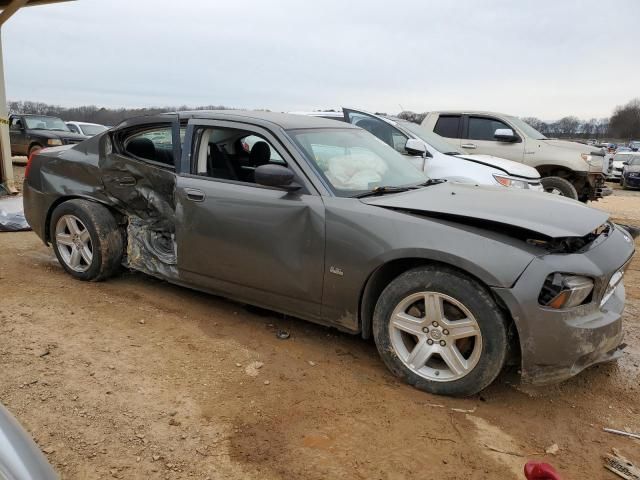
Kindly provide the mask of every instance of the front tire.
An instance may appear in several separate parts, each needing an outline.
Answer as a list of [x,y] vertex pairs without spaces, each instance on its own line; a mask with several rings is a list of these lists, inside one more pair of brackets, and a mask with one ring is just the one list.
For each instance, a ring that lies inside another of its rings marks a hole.
[[489,294],[478,282],[463,274],[444,266],[426,266],[413,269],[404,273],[391,282],[382,293],[375,307],[373,322],[373,332],[376,345],[383,360],[392,373],[406,382],[429,393],[459,396],[473,395],[491,384],[500,373],[506,361],[508,346],[506,319]]
[[545,177],[541,179],[541,182],[545,192],[562,196],[576,200],[578,200],[579,196],[575,187],[567,180],[563,178],[559,177],[555,177]]
[[123,231],[110,211],[105,207],[97,203],[85,200],[75,199],[63,203],[56,207],[51,217],[50,225],[51,239],[54,251],[59,262],[68,273],[75,278],[86,281],[99,281],[114,275],[120,267],[124,251],[125,240]]

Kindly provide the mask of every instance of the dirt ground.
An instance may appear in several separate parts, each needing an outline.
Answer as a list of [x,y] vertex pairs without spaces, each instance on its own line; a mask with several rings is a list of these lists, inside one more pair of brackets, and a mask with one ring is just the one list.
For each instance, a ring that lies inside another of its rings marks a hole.
[[[426,394],[402,384],[387,372],[372,343],[298,320],[249,309],[230,301],[170,285],[140,274],[128,273],[103,283],[82,283],[65,274],[53,255],[32,233],[0,233],[0,400],[32,434],[63,478],[226,479],[522,479],[522,465],[529,459],[545,460],[554,465],[566,479],[617,479],[603,467],[602,456],[615,446],[628,458],[640,464],[640,441],[605,433],[603,426],[640,432],[640,256],[634,261],[626,279],[628,303],[625,315],[627,351],[617,363],[594,367],[563,384],[542,389],[523,388],[507,375],[480,395],[467,399],[453,399]],[[595,205],[611,212],[614,218],[640,225],[640,193],[616,191],[615,195]],[[288,340],[276,338],[279,328],[290,332]],[[544,453],[556,443],[557,454]]]

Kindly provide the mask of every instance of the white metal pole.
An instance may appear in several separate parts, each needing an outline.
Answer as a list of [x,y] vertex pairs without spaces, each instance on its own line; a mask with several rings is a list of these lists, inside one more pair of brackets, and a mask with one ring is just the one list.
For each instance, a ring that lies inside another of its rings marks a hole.
[[6,98],[4,72],[2,49],[2,28],[0,24],[0,158],[0,183],[3,183],[6,189],[10,193],[15,193],[18,191],[15,188],[11,152]]

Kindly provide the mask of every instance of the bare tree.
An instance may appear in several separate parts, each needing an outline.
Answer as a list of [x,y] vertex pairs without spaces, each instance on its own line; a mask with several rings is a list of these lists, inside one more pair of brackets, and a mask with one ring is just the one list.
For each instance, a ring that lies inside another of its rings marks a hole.
[[615,136],[621,138],[640,138],[640,99],[633,99],[625,105],[616,107],[610,121],[610,129]]
[[177,107],[157,107],[139,108],[133,109],[129,108],[109,109],[92,105],[67,108],[55,105],[50,105],[42,102],[24,101],[8,101],[8,109],[10,113],[36,114],[57,116],[66,121],[78,121],[108,125],[115,125],[128,118],[145,115],[150,115],[167,112],[185,110],[224,110],[230,108],[220,105],[212,105],[200,106],[193,108],[184,105]]
[[549,129],[549,125],[545,122],[535,117],[525,117],[521,119],[529,125],[538,131],[544,134],[548,133]]
[[557,123],[557,128],[559,136],[570,137],[574,137],[576,134],[580,125],[580,121],[577,117],[573,116],[567,116],[560,119]]
[[421,124],[427,114],[427,112],[421,113],[417,113],[410,111],[403,111],[397,115],[397,117],[417,124]]

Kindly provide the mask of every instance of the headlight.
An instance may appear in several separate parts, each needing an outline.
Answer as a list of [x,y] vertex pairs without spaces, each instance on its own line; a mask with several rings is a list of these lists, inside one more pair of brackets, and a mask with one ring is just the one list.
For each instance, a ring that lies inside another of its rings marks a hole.
[[602,169],[604,165],[602,156],[594,155],[583,153],[582,152],[581,157],[581,158],[589,164],[591,170],[592,169],[596,169],[600,170]]
[[528,183],[522,180],[509,177],[506,176],[494,175],[494,179],[501,185],[506,187],[510,187],[524,189],[528,189],[529,187]]
[[539,303],[544,306],[556,309],[565,309],[575,307],[583,304],[590,296],[593,290],[594,284],[593,279],[586,277],[559,273],[555,273],[547,277],[539,296]]
[[62,141],[59,139],[49,139],[48,138],[47,143],[49,146],[58,146],[62,145]]

